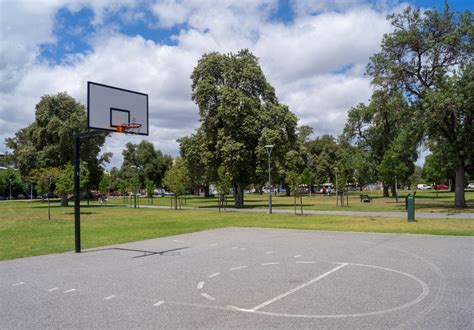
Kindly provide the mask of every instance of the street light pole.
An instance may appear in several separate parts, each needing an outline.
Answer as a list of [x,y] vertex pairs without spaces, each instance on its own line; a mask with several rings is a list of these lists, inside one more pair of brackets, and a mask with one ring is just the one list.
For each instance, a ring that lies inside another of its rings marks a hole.
[[266,150],[268,155],[268,176],[269,194],[269,214],[273,213],[272,212],[272,193],[271,174],[271,153],[274,146],[275,145],[265,145]]

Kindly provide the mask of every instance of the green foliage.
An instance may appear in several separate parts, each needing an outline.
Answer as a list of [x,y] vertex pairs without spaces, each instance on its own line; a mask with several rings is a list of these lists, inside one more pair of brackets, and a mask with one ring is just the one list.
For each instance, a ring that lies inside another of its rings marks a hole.
[[[344,133],[345,138],[355,141],[358,147],[363,153],[359,152],[355,160],[348,162],[362,167],[356,167],[359,178],[364,182],[374,182],[378,179],[383,181],[385,185],[392,184],[395,172],[401,180],[407,181],[414,169],[414,163],[417,158],[417,144],[423,131],[413,125],[414,108],[409,106],[401,92],[390,90],[380,90],[373,93],[369,106],[360,104],[350,110]],[[394,157],[398,160],[397,165],[392,162]]]
[[119,174],[122,179],[129,179],[138,177],[138,183],[140,187],[145,186],[145,181],[148,179],[153,181],[156,185],[160,185],[165,172],[170,166],[172,162],[172,158],[167,155],[163,155],[160,150],[155,150],[154,145],[148,141],[142,140],[139,144],[127,143],[125,148],[122,153],[124,159]]
[[288,171],[286,174],[286,181],[290,189],[292,194],[295,196],[298,192],[298,187],[301,182],[300,176],[299,176],[297,172],[293,171]]
[[102,195],[105,196],[108,194],[110,188],[111,182],[111,176],[106,174],[104,174],[99,184],[99,190]]
[[215,178],[213,171],[215,159],[212,157],[214,156],[203,132],[202,129],[198,129],[195,134],[193,134],[189,137],[184,137],[177,140],[180,146],[180,154],[189,174],[190,184],[193,189],[198,190],[201,188],[208,187]]
[[[235,201],[236,207],[243,207],[243,189],[247,184],[264,182],[264,170],[266,166],[267,155],[264,147],[267,143],[275,145],[274,152],[274,160],[281,160],[280,164],[284,167],[284,158],[296,141],[296,117],[290,112],[286,106],[279,104],[273,88],[267,81],[258,64],[258,59],[247,50],[242,50],[235,54],[224,54],[215,53],[205,54],[199,61],[191,76],[192,82],[192,99],[198,105],[201,122],[201,126],[198,134],[203,134],[203,140],[194,139],[195,150],[200,150],[209,161],[200,161],[206,168],[205,176],[208,181],[215,181],[217,177],[217,170],[221,165],[230,176],[234,185]],[[189,150],[182,150],[183,156],[187,159],[191,159]]]
[[10,188],[13,197],[23,192],[23,184],[19,173],[10,167],[5,170],[0,170],[0,194],[6,197],[10,195]]
[[218,179],[216,183],[216,189],[218,193],[220,196],[224,196],[229,193],[230,189],[232,185],[231,176],[226,172],[225,167],[221,166],[218,169]]
[[315,175],[307,168],[305,168],[301,174],[300,176],[301,182],[305,184],[310,188],[314,182]]
[[40,169],[35,169],[31,171],[30,176],[35,183],[35,187],[36,191],[39,195],[43,195],[49,192],[54,190],[55,183],[61,175],[60,169],[56,168],[38,168]]
[[127,193],[129,185],[129,182],[126,180],[119,180],[118,183],[118,187],[119,191],[122,196],[125,196]]
[[[85,107],[64,92],[53,95],[44,95],[36,106],[35,121],[31,124],[15,133],[15,137],[6,139],[6,146],[13,150],[13,158],[23,176],[28,176],[34,169],[55,167],[60,168],[73,162],[73,134],[87,130],[86,112]],[[89,172],[93,174],[91,178],[91,184],[97,184],[102,171],[101,162],[107,160],[110,154],[106,154],[102,157],[98,158],[99,151],[105,141],[105,135],[99,135],[81,140],[81,160],[86,162]]]
[[151,197],[153,194],[155,187],[155,183],[151,180],[147,179],[145,183],[146,186],[147,196]]
[[[464,192],[464,173],[472,159],[473,142],[473,85],[472,60],[474,32],[472,11],[468,10],[462,14],[450,11],[447,2],[443,11],[428,10],[423,13],[408,7],[401,13],[388,16],[395,30],[384,36],[380,52],[372,56],[367,70],[372,79],[373,84],[384,90],[400,90],[415,111],[409,117],[412,129],[405,132],[405,137],[409,136],[408,132],[418,131],[418,141],[427,136],[429,140],[445,146],[455,164],[456,190],[455,207],[466,207]],[[406,159],[406,155],[400,155],[400,157]]]
[[171,168],[167,170],[163,179],[163,184],[168,190],[172,192],[176,195],[181,195],[185,193],[187,186],[188,182],[188,174],[185,166],[183,162],[179,159],[176,159],[174,164]]
[[74,172],[73,167],[71,164],[67,164],[61,171],[59,176],[56,181],[56,191],[61,195],[66,195],[74,192],[74,181],[73,174]]

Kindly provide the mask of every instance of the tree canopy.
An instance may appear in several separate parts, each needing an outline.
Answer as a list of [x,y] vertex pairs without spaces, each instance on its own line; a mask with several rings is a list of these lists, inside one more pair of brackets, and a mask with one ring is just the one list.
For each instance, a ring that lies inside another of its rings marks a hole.
[[[13,157],[22,176],[28,176],[34,169],[55,167],[62,168],[73,161],[73,134],[87,130],[86,112],[85,107],[65,92],[43,96],[36,106],[35,121],[31,124],[15,133],[15,137],[6,139],[6,146],[13,150]],[[101,148],[105,141],[105,135],[98,135],[84,140],[81,144],[81,158],[87,165],[88,172],[91,173],[90,181],[93,186],[97,186],[103,170],[101,164],[110,157],[108,153],[98,157]]]
[[[296,141],[296,129],[297,119],[295,115],[289,111],[288,107],[279,103],[273,87],[268,83],[258,63],[258,59],[249,51],[245,49],[235,54],[227,54],[211,53],[203,55],[191,75],[192,83],[192,99],[198,105],[201,125],[195,137],[181,140],[182,147],[187,147],[185,143],[193,142],[197,144],[195,150],[202,150],[201,154],[208,159],[200,161],[207,166],[208,173],[206,177],[213,181],[217,180],[217,170],[221,165],[231,178],[234,189],[235,207],[243,207],[243,193],[245,186],[253,182],[262,181],[262,173],[266,163],[267,156],[264,145],[275,144],[273,156],[275,160],[280,159],[282,165],[287,152],[293,147]],[[197,134],[202,134],[205,140],[198,140]],[[188,151],[182,149],[183,156],[189,155]]]
[[[386,91],[399,90],[412,110],[411,121],[412,129],[418,132],[418,141],[424,138],[440,144],[446,144],[445,150],[453,161],[455,170],[455,207],[466,207],[464,192],[464,173],[472,160],[473,140],[473,111],[472,84],[474,30],[472,12],[468,10],[463,13],[450,11],[447,2],[443,11],[429,10],[422,13],[419,9],[406,8],[402,13],[390,15],[388,18],[394,28],[392,32],[385,35],[381,44],[381,51],[371,57],[367,72],[372,78],[372,82],[378,89]],[[405,136],[399,135],[400,139],[409,138],[409,130],[405,130]],[[398,151],[402,149],[404,143],[399,143]],[[405,146],[411,145],[405,142]]]

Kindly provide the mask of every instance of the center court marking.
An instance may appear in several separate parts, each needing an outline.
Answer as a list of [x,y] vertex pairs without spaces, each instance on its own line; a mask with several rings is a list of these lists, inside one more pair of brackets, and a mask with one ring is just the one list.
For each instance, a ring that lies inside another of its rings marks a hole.
[[293,293],[300,290],[301,289],[316,282],[329,275],[346,266],[347,266],[347,263],[344,263],[327,272],[299,286],[280,295],[257,306],[249,310],[249,311],[254,312],[260,309]]
[[[232,305],[228,305],[227,308],[231,310],[250,313],[272,316],[276,316],[292,318],[343,318],[358,317],[378,315],[402,310],[412,306],[420,302],[428,296],[429,292],[429,287],[425,282],[413,275],[400,271],[388,268],[378,266],[352,263],[339,263],[341,265],[321,275],[316,278],[293,289],[277,297],[267,301],[251,309],[240,308]],[[260,311],[260,309],[295,292],[344,267],[348,265],[351,266],[373,268],[392,272],[406,276],[416,281],[422,287],[422,291],[418,297],[411,301],[402,305],[387,309],[370,312],[361,313],[345,314],[296,314],[280,313]]]

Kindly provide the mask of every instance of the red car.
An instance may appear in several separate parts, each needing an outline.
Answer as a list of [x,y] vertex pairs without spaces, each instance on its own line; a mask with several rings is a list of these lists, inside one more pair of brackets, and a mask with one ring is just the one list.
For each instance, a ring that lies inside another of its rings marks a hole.
[[437,184],[436,187],[437,190],[449,189],[449,187],[445,185],[441,184]]

